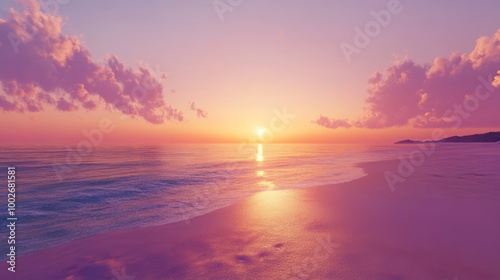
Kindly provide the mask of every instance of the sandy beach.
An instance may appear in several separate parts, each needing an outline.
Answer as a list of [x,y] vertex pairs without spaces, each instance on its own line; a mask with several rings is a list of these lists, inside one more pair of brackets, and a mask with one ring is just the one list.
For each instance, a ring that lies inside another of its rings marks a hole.
[[[441,176],[431,176],[432,168],[421,167],[392,193],[383,175],[386,170],[397,170],[398,161],[364,163],[360,166],[369,174],[361,179],[341,184],[300,189],[262,192],[230,206],[190,220],[161,226],[134,229],[99,235],[18,257],[16,274],[8,273],[4,262],[1,279],[248,279],[379,279],[383,280],[410,279],[500,279],[500,252],[498,215],[500,206],[494,196],[489,200],[477,195],[466,195],[466,189],[485,188],[488,177],[481,177],[479,181],[464,180],[461,187],[457,185],[452,189],[463,190],[452,195],[438,190]],[[454,177],[458,174],[440,174],[445,177]]]

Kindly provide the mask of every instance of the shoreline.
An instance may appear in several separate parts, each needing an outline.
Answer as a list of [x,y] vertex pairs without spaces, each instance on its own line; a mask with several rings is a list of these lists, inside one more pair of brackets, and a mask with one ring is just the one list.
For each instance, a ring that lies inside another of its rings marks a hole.
[[[20,257],[33,254],[37,252],[61,246],[80,240],[94,237],[100,235],[115,232],[125,231],[138,228],[147,228],[167,225],[179,222],[187,223],[194,218],[209,214],[219,209],[222,209],[235,204],[258,193],[257,192],[235,199],[230,202],[223,203],[214,207],[212,203],[219,199],[221,195],[216,193],[212,194],[216,199],[203,200],[207,195],[200,190],[202,201],[200,204],[205,205],[204,207],[192,206],[189,207],[195,211],[190,212],[190,208],[188,211],[180,211],[188,213],[181,216],[190,218],[185,218],[179,217],[176,219],[169,220],[165,223],[156,223],[144,224],[140,226],[127,227],[115,229],[111,231],[105,231],[91,234],[86,236],[74,237],[67,239],[49,247],[37,248],[34,250],[31,249],[16,256]],[[303,182],[300,184],[295,185],[273,190],[272,191],[300,190],[306,188],[312,188],[322,186],[330,186],[350,182],[368,175],[364,171],[362,176],[351,179],[348,179],[332,183],[316,182],[312,186]],[[357,163],[350,167],[360,168]],[[2,256],[1,260],[6,260],[6,258]]]
[[21,256],[17,260],[19,266],[17,272],[7,274],[6,263],[0,274],[15,279],[109,279],[125,274],[140,279],[161,279],[168,276],[172,279],[332,279],[455,279],[495,279],[500,277],[500,268],[495,267],[500,257],[500,245],[495,241],[500,232],[495,214],[500,208],[494,201],[475,203],[465,207],[463,203],[471,199],[435,195],[420,187],[422,179],[428,179],[425,174],[416,173],[402,184],[393,194],[383,178],[384,171],[397,169],[398,161],[381,161],[358,164],[365,170],[366,176],[349,182],[298,189],[266,191],[255,194],[236,203],[190,219],[188,223],[181,221],[164,225],[128,229],[101,234]]

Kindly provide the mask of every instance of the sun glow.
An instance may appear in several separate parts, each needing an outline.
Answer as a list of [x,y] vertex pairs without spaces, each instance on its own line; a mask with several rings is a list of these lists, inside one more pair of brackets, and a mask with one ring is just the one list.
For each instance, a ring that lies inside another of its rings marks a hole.
[[256,135],[260,138],[262,138],[264,135],[266,131],[264,128],[260,127],[256,129]]
[[256,161],[260,162],[264,161],[263,147],[262,144],[259,143],[257,146],[257,148]]

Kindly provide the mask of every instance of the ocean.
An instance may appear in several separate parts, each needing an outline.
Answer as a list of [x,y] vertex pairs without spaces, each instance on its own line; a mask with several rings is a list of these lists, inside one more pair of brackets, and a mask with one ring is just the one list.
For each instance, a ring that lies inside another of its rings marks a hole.
[[[408,155],[417,148],[413,145],[368,146],[364,145],[260,144],[242,146],[235,144],[177,144],[158,147],[134,146],[98,147],[87,154],[76,154],[74,150],[67,147],[0,147],[1,176],[7,180],[7,166],[16,166],[16,197],[18,254],[21,255],[98,234],[130,228],[167,224],[178,221],[189,223],[189,219],[229,205],[258,192],[306,187],[350,181],[365,176],[363,170],[354,165],[361,162],[395,159],[401,155]],[[6,188],[1,188],[1,197],[7,199]],[[7,213],[5,208],[0,212],[0,217],[5,220]],[[461,146],[451,145],[451,149],[460,149]],[[6,236],[6,229],[1,229],[2,236]]]

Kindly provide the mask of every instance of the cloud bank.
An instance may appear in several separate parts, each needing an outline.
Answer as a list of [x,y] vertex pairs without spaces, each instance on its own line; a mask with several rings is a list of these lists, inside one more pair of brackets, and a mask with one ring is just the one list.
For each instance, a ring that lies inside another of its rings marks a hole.
[[20,12],[10,9],[7,18],[0,18],[0,110],[15,112],[39,112],[51,106],[61,111],[72,111],[80,109],[93,110],[102,107],[111,110],[117,110],[125,115],[142,118],[150,123],[161,124],[168,120],[184,121],[182,112],[165,104],[163,97],[163,87],[160,81],[162,77],[156,77],[152,71],[142,66],[135,69],[128,68],[115,56],[111,56],[101,62],[94,61],[88,49],[75,37],[61,34],[62,22],[61,17],[41,10],[37,1],[33,0],[20,1],[25,8]]
[[333,129],[343,127],[383,128],[400,126],[421,127],[457,127],[461,126],[476,127],[499,126],[500,111],[500,29],[491,37],[482,37],[477,40],[475,48],[470,54],[454,53],[447,58],[437,57],[432,64],[420,65],[410,59],[406,59],[396,62],[383,73],[377,72],[368,80],[368,94],[363,115],[359,119],[350,121],[331,118],[323,116],[313,122],[324,127]]

